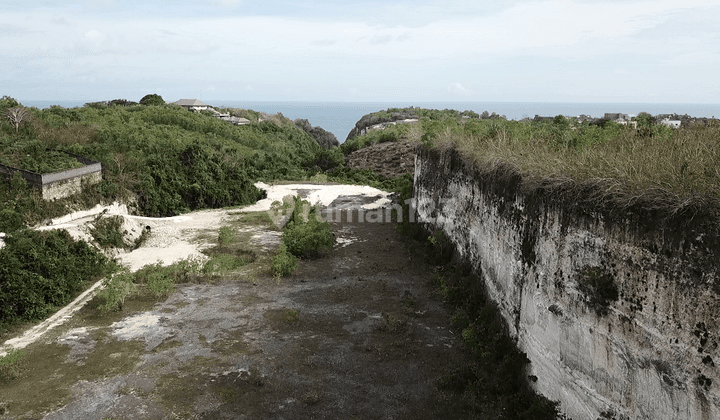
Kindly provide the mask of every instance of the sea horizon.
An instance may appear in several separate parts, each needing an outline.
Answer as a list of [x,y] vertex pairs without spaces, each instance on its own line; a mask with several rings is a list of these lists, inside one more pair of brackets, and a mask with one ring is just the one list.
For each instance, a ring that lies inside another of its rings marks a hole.
[[[509,119],[518,120],[525,118],[532,118],[536,115],[545,116],[578,116],[582,114],[600,118],[606,113],[619,113],[635,115],[645,111],[653,115],[664,114],[686,114],[696,117],[710,117],[720,116],[720,104],[676,103],[589,102],[475,102],[453,101],[375,101],[371,102],[315,101],[269,101],[200,99],[204,103],[216,107],[242,108],[272,114],[281,113],[286,117],[294,120],[299,118],[308,120],[314,126],[318,126],[334,134],[342,144],[360,117],[369,113],[392,108],[405,108],[410,106],[433,109],[454,109],[460,111],[470,110],[480,114],[485,111],[502,115]],[[42,109],[57,105],[67,108],[81,107],[86,103],[95,101],[83,100],[18,100],[24,105]]]

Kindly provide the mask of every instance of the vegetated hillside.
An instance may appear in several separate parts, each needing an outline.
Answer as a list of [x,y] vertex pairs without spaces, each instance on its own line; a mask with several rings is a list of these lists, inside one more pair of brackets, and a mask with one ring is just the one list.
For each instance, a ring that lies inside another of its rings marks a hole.
[[586,202],[609,211],[621,212],[632,206],[643,206],[666,216],[685,214],[691,217],[700,212],[719,219],[720,185],[720,126],[716,120],[692,123],[676,129],[657,124],[651,116],[643,114],[637,118],[637,128],[603,120],[600,124],[561,116],[542,121],[511,121],[495,114],[477,114],[471,111],[435,110],[410,108],[389,110],[366,115],[359,122],[390,120],[392,115],[407,115],[411,112],[420,119],[418,123],[391,125],[348,140],[339,147],[348,158],[355,151],[376,143],[401,141],[416,141],[427,147],[456,147],[466,158],[490,172],[500,168],[522,175],[526,188],[555,186],[571,196],[584,195]]
[[551,190],[592,211],[600,211],[621,217],[630,208],[640,208],[653,211],[658,220],[684,217],[690,220],[703,213],[713,219],[720,218],[718,211],[720,200],[720,140],[720,125],[715,121],[676,129],[654,124],[651,118],[638,120],[638,128],[607,122],[602,126],[579,122],[559,116],[552,121],[524,123],[514,121],[494,120],[486,121],[470,120],[445,122],[444,127],[423,133],[424,144],[429,147],[455,147],[483,171],[509,170],[522,176],[523,188]]
[[[40,172],[66,168],[49,149],[71,152],[100,161],[103,166],[103,181],[97,186],[88,187],[83,195],[75,200],[85,200],[84,205],[121,198],[136,199],[139,213],[151,216],[168,216],[195,209],[246,204],[257,200],[263,194],[252,185],[258,180],[289,179],[302,179],[315,173],[314,164],[323,149],[311,136],[280,115],[261,122],[252,111],[239,112],[254,122],[244,126],[235,126],[216,118],[210,113],[191,112],[175,105],[134,105],[94,103],[81,108],[67,109],[57,106],[42,110],[31,108],[17,128],[5,117],[0,124],[0,162]],[[5,182],[0,182],[0,212],[19,214],[28,225],[64,213],[71,200],[53,203],[44,202],[30,190],[22,186],[23,180],[18,178],[13,186]],[[8,109],[23,107],[12,98],[4,97],[0,102],[0,112],[4,116]],[[13,227],[0,225],[1,231]]]

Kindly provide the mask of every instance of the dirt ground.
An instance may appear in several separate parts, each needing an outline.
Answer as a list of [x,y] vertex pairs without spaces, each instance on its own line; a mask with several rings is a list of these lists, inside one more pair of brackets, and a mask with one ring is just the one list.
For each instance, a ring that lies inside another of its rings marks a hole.
[[[91,419],[171,419],[175,418],[224,419],[409,419],[466,418],[456,410],[455,399],[436,390],[437,380],[463,361],[459,338],[450,328],[450,316],[430,287],[433,271],[416,245],[398,232],[394,223],[332,221],[331,226],[336,236],[336,247],[326,258],[301,261],[295,274],[279,280],[271,277],[266,266],[280,237],[274,225],[248,227],[246,216],[239,212],[226,212],[221,225],[231,226],[257,255],[256,262],[211,282],[178,285],[165,300],[142,294],[126,302],[122,311],[106,312],[96,309],[102,302],[97,296],[68,321],[26,348],[20,378],[0,383],[0,418]],[[219,226],[194,232],[196,241],[211,241]],[[338,199],[346,209],[360,204],[347,197]]]

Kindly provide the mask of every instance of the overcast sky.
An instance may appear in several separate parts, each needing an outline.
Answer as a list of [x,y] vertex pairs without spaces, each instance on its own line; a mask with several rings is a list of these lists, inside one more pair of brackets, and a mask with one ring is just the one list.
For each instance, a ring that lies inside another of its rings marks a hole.
[[124,98],[137,101],[147,93],[158,93],[170,102],[182,98],[287,101],[436,101],[720,103],[720,0],[635,1],[631,0],[543,0],[407,1],[355,2],[315,0],[282,1],[216,0],[0,0],[0,93],[21,100],[101,100]]

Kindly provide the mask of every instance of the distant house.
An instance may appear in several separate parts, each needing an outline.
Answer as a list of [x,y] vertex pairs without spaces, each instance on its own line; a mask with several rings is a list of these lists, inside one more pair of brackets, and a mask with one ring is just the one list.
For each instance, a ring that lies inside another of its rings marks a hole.
[[206,104],[196,99],[181,99],[173,103],[173,104],[181,106],[189,110],[200,111],[209,109],[210,107]]
[[660,122],[662,125],[674,128],[680,128],[682,121],[680,120],[670,120],[669,118],[665,118]]

